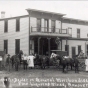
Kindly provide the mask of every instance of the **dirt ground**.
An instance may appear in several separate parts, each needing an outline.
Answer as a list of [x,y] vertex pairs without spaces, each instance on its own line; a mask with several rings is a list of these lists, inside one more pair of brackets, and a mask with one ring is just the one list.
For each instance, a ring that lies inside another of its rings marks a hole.
[[62,70],[63,69],[59,69],[55,67],[50,67],[52,68],[47,68],[44,70],[43,70],[39,68],[33,69],[29,69],[25,70],[21,69],[18,71],[14,71],[16,70],[12,69],[9,71],[4,70],[0,71],[0,88],[5,88],[3,80],[4,77],[8,77],[9,79],[10,88],[88,88],[88,72],[82,71],[78,72],[80,73],[75,73],[75,71],[73,70],[71,71],[70,69],[67,73],[63,73]]

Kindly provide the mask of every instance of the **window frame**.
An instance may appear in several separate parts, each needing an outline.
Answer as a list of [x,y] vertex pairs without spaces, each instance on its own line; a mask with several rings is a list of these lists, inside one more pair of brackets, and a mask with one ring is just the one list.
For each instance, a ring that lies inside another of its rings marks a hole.
[[[41,18],[37,18],[37,32],[41,32]],[[40,25],[38,27],[38,20],[40,20]]]
[[16,32],[19,32],[20,30],[20,19],[18,17],[16,20]]
[[80,28],[77,28],[77,38],[80,38]]
[[[7,55],[8,53],[8,40],[6,40],[8,39],[4,40],[4,50]],[[5,46],[5,44],[6,44],[6,45]]]
[[[56,20],[51,20],[51,33],[52,31],[53,33],[57,31],[55,30],[56,26]],[[54,25],[52,25],[53,23],[52,22],[54,22]]]
[[4,33],[7,33],[8,31],[8,20],[5,20],[4,23]]

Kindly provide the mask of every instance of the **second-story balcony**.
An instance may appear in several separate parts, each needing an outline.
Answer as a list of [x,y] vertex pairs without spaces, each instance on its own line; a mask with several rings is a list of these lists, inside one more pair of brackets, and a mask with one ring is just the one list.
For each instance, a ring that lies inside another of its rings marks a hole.
[[30,36],[52,36],[65,37],[71,37],[72,35],[72,30],[70,29],[64,29],[54,28],[40,27],[31,27]]

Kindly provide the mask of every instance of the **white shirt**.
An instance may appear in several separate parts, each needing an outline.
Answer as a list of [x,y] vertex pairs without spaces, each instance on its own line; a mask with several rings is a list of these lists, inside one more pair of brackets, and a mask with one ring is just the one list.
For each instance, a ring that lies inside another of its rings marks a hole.
[[22,55],[21,58],[22,56],[22,60],[28,60],[28,56]]
[[57,55],[58,54],[52,53],[50,58],[56,57]]

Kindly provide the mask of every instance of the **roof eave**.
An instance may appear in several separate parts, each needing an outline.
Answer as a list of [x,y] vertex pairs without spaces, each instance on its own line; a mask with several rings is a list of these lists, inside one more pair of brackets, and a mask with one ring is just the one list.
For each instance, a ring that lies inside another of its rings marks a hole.
[[29,11],[33,12],[31,11],[36,12],[37,12],[49,14],[61,16],[65,16],[67,14],[64,14],[52,12],[40,10],[33,9],[27,8],[29,9],[26,9],[29,14]]

